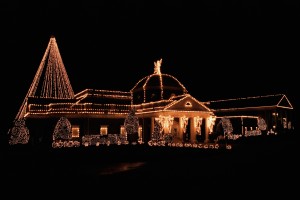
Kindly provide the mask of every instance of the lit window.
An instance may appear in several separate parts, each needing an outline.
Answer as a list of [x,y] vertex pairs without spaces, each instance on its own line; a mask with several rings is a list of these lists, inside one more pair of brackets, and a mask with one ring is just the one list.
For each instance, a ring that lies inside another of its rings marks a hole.
[[80,134],[80,130],[79,125],[72,125],[72,138],[79,138]]
[[287,118],[283,118],[282,121],[283,119],[283,128],[287,128],[288,127],[287,122]]
[[124,126],[122,125],[120,128],[120,134],[122,135],[126,135],[126,131]]
[[100,128],[100,135],[103,135],[101,136],[106,135],[108,134],[108,126],[106,125],[102,125]]
[[187,101],[185,105],[185,107],[192,107],[192,103],[189,101]]

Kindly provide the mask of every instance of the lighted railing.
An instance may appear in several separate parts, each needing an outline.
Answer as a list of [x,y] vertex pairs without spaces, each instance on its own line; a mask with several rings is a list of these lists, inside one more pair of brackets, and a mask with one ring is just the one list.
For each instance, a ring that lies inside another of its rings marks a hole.
[[127,114],[130,108],[130,105],[115,106],[107,104],[55,104],[48,105],[36,104],[30,104],[28,108],[28,113],[33,114],[39,114],[60,113],[79,113],[105,114]]
[[55,148],[70,147],[78,147],[80,146],[80,142],[78,141],[70,140],[66,141],[68,140],[64,141],[60,140],[56,140],[52,142],[52,147]]
[[255,129],[257,130],[249,130],[245,131],[244,135],[245,137],[252,136],[257,136],[262,134],[262,133],[260,129]]
[[127,137],[126,139],[126,135],[116,134],[108,134],[107,136],[95,135],[86,135],[82,137],[82,145],[86,147],[89,146],[94,146],[105,145],[110,146],[108,145],[115,144],[119,145],[124,144],[128,144]]
[[241,134],[228,134],[227,137],[229,140],[236,140],[242,136]]

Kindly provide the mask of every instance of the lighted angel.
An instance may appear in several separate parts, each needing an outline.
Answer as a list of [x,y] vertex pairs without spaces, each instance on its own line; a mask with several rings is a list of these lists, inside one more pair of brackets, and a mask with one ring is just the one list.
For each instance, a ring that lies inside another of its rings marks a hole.
[[154,61],[154,73],[157,74],[161,74],[160,68],[162,63],[162,57],[161,59],[156,61],[155,63]]

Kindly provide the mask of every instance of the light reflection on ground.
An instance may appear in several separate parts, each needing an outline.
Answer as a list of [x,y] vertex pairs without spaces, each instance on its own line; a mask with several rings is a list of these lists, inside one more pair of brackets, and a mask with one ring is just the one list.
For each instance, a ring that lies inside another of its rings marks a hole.
[[127,162],[122,162],[124,163],[118,163],[114,165],[111,165],[101,169],[101,173],[100,171],[99,175],[109,175],[118,173],[127,171],[136,169],[145,165],[147,163],[143,162],[135,162],[131,163]]

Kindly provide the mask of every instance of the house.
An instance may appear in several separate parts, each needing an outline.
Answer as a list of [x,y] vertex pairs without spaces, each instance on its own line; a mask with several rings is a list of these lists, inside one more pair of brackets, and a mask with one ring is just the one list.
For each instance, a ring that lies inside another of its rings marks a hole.
[[87,89],[75,94],[70,82],[54,36],[52,35],[33,81],[14,121],[14,125],[9,131],[9,145],[20,144],[43,145],[55,147],[64,147],[100,145],[139,143],[153,144],[168,143],[185,143],[194,144],[211,142],[210,134],[216,131],[216,120],[221,119],[222,125],[230,125],[233,118],[241,119],[234,131],[230,129],[225,131],[227,135],[238,134],[245,134],[244,129],[253,127],[257,131],[257,124],[249,124],[245,118],[264,119],[266,124],[259,125],[259,129],[263,127],[271,131],[279,131],[279,127],[284,130],[291,129],[290,112],[293,108],[285,95],[274,95],[225,100],[202,102],[192,96],[181,82],[172,75],[161,72],[162,59],[154,62],[154,69],[153,73],[140,79],[130,91],[116,91],[97,89]]

